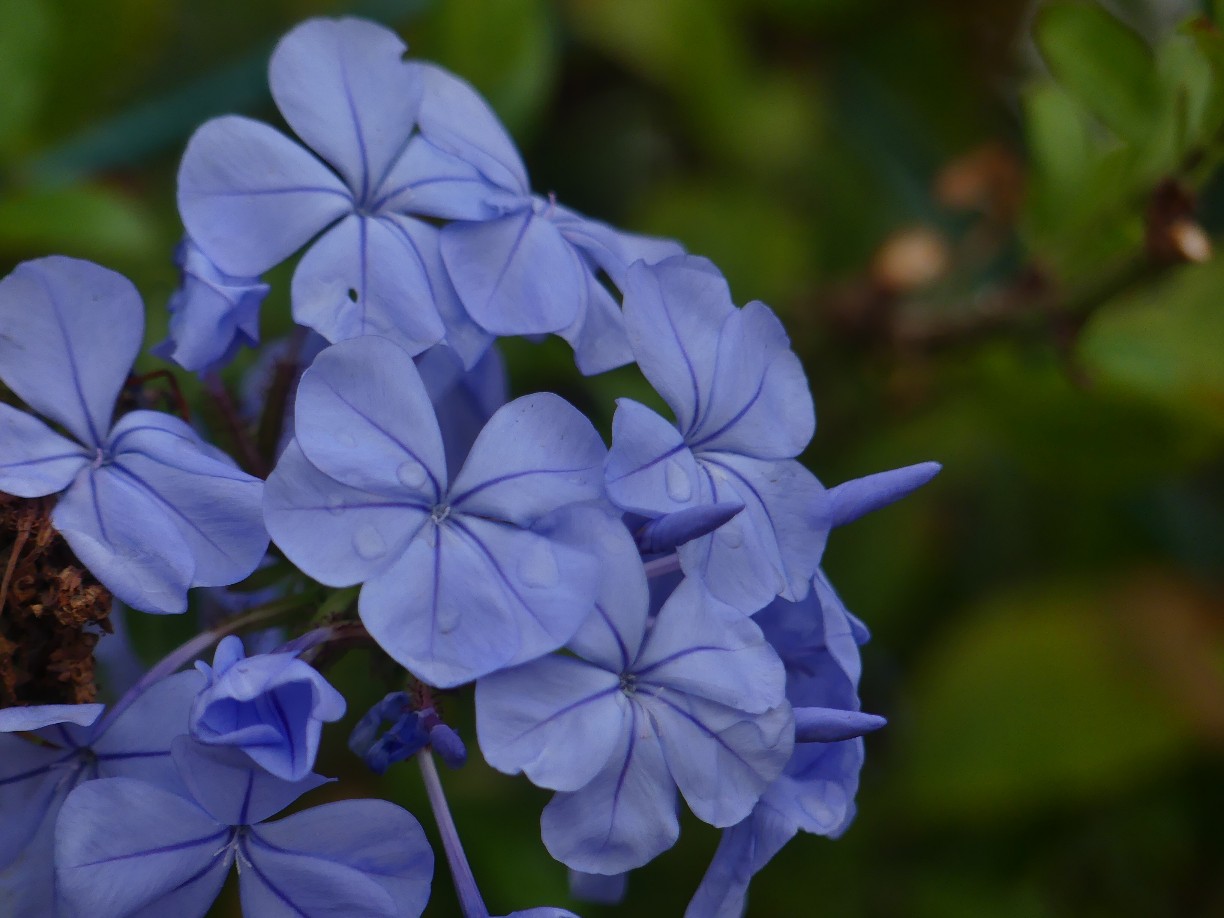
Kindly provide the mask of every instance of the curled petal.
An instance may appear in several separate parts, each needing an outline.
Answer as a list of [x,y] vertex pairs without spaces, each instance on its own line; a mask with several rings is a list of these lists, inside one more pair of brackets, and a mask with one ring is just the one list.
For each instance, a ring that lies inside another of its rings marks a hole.
[[143,339],[143,304],[134,286],[123,276],[90,262],[58,255],[22,263],[0,283],[0,379],[33,410],[61,424],[79,440],[90,447],[102,446],[116,401]]
[[11,733],[34,731],[44,727],[62,723],[69,723],[81,726],[91,726],[98,718],[106,706],[100,704],[48,704],[0,709],[0,733]]
[[737,501],[725,501],[686,509],[651,520],[642,526],[635,537],[643,554],[655,554],[671,551],[680,545],[713,532],[735,517],[745,506]]

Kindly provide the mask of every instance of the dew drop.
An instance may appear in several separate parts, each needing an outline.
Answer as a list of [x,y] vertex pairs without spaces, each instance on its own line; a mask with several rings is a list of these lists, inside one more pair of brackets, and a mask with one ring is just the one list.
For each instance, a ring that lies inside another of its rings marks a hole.
[[739,548],[743,542],[743,532],[741,526],[738,521],[732,520],[726,524],[718,531],[726,546],[733,549]]
[[537,588],[548,588],[558,584],[559,574],[556,556],[547,542],[538,541],[519,562],[518,569],[519,575],[526,585]]
[[665,466],[665,479],[667,494],[674,500],[681,503],[688,502],[692,496],[692,482],[688,473],[680,462],[676,460],[671,460]]
[[369,524],[363,524],[356,529],[353,540],[354,548],[358,555],[367,560],[377,559],[386,553],[386,543],[380,532],[373,526]]
[[417,490],[424,486],[427,476],[425,468],[420,464],[409,459],[398,466],[396,473],[399,482],[409,489]]
[[454,631],[458,627],[460,620],[460,613],[457,607],[451,604],[446,604],[438,609],[438,613],[436,619],[436,625],[439,632],[443,634],[448,634]]

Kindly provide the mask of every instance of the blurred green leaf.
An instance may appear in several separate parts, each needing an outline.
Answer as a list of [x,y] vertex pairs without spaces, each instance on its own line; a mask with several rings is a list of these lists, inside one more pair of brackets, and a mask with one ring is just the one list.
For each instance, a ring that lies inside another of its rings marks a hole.
[[0,156],[8,157],[21,150],[26,144],[30,128],[41,103],[47,72],[47,52],[51,41],[53,24],[50,7],[41,0],[0,0],[0,86],[4,87],[0,94]]
[[1041,9],[1035,24],[1035,36],[1038,46],[1056,79],[1081,103],[1120,137],[1137,141],[1146,137],[1159,110],[1160,99],[1151,50],[1135,32],[1095,4],[1057,3]]
[[151,217],[136,199],[98,185],[83,185],[57,188],[31,188],[0,199],[0,251],[21,256],[43,253],[49,251],[99,260],[140,258],[157,246],[158,232]]
[[920,814],[938,821],[968,819],[996,820],[1060,804],[1094,799],[1124,790],[1183,757],[1194,746],[1193,731],[1161,694],[1152,692],[1142,664],[1135,658],[1112,614],[1109,596],[1093,588],[1058,583],[996,599],[966,618],[936,646],[912,681],[909,721],[897,753],[904,769],[903,792]]
[[1106,382],[1155,400],[1178,412],[1197,411],[1206,420],[1218,424],[1224,416],[1224,309],[1220,298],[1224,283],[1224,260],[1218,258],[1206,264],[1185,267],[1163,281],[1149,285],[1099,309],[1082,333],[1078,354],[1088,369]]

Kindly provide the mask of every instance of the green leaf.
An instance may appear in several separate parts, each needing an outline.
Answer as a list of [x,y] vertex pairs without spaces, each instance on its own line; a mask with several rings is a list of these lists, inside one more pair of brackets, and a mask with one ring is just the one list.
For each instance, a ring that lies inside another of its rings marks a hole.
[[1153,284],[1101,308],[1086,326],[1079,342],[1079,356],[1087,368],[1104,382],[1162,402],[1175,411],[1201,413],[1203,418],[1218,424],[1224,415],[1224,311],[1221,307],[1221,291],[1224,287],[1224,260],[1217,259],[1205,264],[1182,268],[1160,283]]
[[1122,635],[1110,596],[1091,587],[1051,584],[996,600],[963,620],[958,628],[938,642],[913,681],[909,722],[897,753],[906,770],[902,791],[920,814],[940,821],[967,819],[993,820],[1124,791],[1178,760],[1194,746],[1193,729],[1167,698],[1150,690],[1150,673]]
[[0,199],[0,251],[21,256],[53,251],[100,260],[140,258],[161,244],[152,218],[135,199],[96,184],[76,186],[28,189]]
[[1056,79],[1085,107],[1121,138],[1139,142],[1147,136],[1159,111],[1161,99],[1151,50],[1137,34],[1098,6],[1075,3],[1058,3],[1044,8],[1038,15],[1035,25],[1035,37],[1040,50]]
[[19,151],[28,143],[30,128],[41,105],[47,68],[47,53],[53,26],[50,5],[40,0],[4,0],[0,15],[0,84],[4,88],[0,95],[0,155],[9,156]]

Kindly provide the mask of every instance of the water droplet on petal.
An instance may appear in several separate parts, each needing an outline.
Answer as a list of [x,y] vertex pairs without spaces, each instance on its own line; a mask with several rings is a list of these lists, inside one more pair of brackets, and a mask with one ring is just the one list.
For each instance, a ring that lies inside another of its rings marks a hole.
[[529,586],[539,588],[548,588],[556,585],[560,579],[556,556],[549,544],[542,540],[536,542],[520,560],[518,567],[518,572],[523,582]]
[[740,547],[743,542],[743,532],[740,523],[736,520],[732,520],[718,530],[718,534],[720,535],[727,547],[734,549]]
[[443,634],[448,634],[454,631],[458,627],[460,619],[460,613],[457,607],[452,604],[442,604],[438,610],[436,621],[436,626],[439,632]]
[[401,484],[414,491],[423,487],[427,479],[426,469],[419,463],[411,459],[400,464],[396,471],[397,478]]
[[340,515],[345,510],[345,503],[343,498],[338,495],[333,495],[328,498],[327,505],[328,512],[334,515]]
[[367,560],[377,559],[386,553],[386,543],[380,532],[373,526],[367,523],[360,526],[355,531],[353,540],[354,548],[358,555]]
[[671,460],[666,464],[665,473],[666,490],[670,498],[681,503],[688,502],[692,496],[692,482],[688,473],[679,460]]

